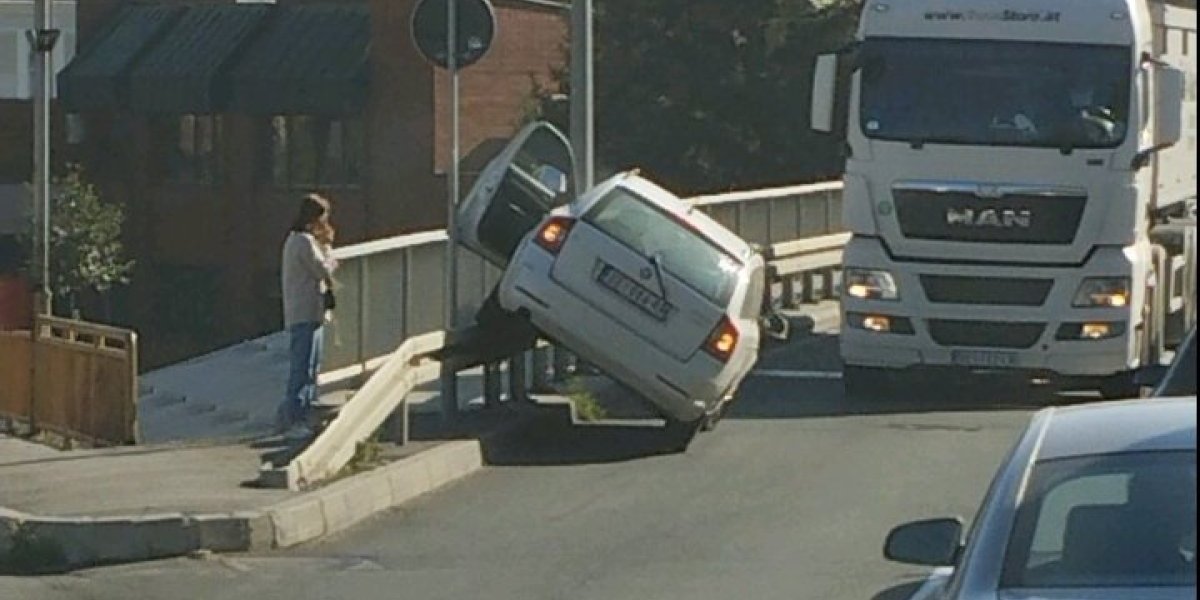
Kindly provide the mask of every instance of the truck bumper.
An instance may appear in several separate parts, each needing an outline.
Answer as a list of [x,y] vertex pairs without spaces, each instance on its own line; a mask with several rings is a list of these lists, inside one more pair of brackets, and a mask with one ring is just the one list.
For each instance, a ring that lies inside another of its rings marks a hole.
[[[928,366],[1039,372],[1064,376],[1106,376],[1138,367],[1140,362],[1141,311],[1125,308],[1076,308],[1071,305],[1082,281],[1089,277],[1130,277],[1133,282],[1142,281],[1140,249],[1099,248],[1083,267],[1057,267],[1005,265],[911,263],[890,259],[878,239],[854,238],[846,249],[846,266],[887,271],[895,278],[901,299],[892,301],[858,299],[845,295],[842,300],[841,354],[846,365],[895,368]],[[947,300],[932,289],[931,278],[948,278],[1002,294],[998,286],[1016,280],[1041,280],[1049,287],[1043,299],[998,305],[976,297],[971,302]],[[1068,332],[1085,324],[1107,324],[1115,333],[1103,339],[1084,339]],[[864,325],[864,317],[884,317],[895,326],[885,333]],[[1135,283],[1129,306],[1142,306],[1143,293]]]

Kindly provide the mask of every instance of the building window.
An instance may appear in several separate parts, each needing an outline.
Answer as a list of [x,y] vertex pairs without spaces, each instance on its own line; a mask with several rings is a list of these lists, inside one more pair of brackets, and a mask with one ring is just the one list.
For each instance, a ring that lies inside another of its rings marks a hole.
[[176,117],[165,117],[158,120],[155,130],[161,141],[158,147],[165,150],[165,173],[167,180],[177,183],[196,184],[216,184],[221,182],[223,174],[221,151],[224,132],[224,123],[222,117],[213,115],[183,115]]
[[277,187],[352,186],[361,184],[365,137],[361,120],[355,118],[341,119],[313,116],[275,116],[270,121],[267,164],[270,168],[270,180]]

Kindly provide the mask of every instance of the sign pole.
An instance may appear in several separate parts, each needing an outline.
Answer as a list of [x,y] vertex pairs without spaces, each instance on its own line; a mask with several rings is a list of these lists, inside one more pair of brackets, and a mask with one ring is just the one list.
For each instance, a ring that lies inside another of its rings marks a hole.
[[[445,301],[444,329],[448,342],[452,341],[457,326],[458,296],[458,268],[456,216],[460,192],[459,154],[460,134],[459,114],[460,104],[457,27],[458,15],[458,0],[450,0],[447,4],[447,64],[451,88],[451,144],[448,188],[446,230],[448,239],[446,248],[444,293]],[[451,367],[443,366],[441,379],[442,419],[448,422],[454,420],[458,413],[458,373]]]
[[574,0],[571,4],[571,69],[570,120],[571,138],[576,159],[576,182],[579,193],[591,189],[595,183],[594,150],[595,146],[594,119],[594,53],[592,0]]
[[53,72],[51,63],[53,50],[58,38],[58,32],[53,29],[53,18],[50,0],[36,0],[34,4],[34,29],[27,35],[34,55],[33,76],[31,83],[33,93],[34,123],[34,174],[33,197],[35,224],[34,238],[35,242],[34,255],[37,276],[40,280],[40,312],[46,315],[52,314],[53,297],[49,277],[50,255],[50,98],[52,91]]

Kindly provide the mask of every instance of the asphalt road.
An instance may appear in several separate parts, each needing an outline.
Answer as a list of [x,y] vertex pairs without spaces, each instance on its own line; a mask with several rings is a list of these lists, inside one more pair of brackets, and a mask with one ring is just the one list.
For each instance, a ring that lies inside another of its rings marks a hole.
[[1021,388],[988,382],[966,388],[941,382],[915,386],[894,397],[865,401],[844,399],[840,382],[819,375],[838,371],[834,337],[811,336],[769,353],[759,367],[774,373],[748,381],[736,409],[717,431],[700,436],[686,455],[659,455],[654,429],[627,427],[567,427],[554,421],[537,422],[507,444],[487,449],[493,466],[461,484],[322,543],[280,553],[186,559],[95,570],[65,576],[34,579],[0,579],[0,600],[127,600],[134,599],[293,600],[408,599],[433,600],[698,600],[847,599],[898,600],[905,597],[923,571],[884,562],[880,549],[889,527],[908,520],[956,514],[972,516],[992,473],[1028,419],[1032,407]]

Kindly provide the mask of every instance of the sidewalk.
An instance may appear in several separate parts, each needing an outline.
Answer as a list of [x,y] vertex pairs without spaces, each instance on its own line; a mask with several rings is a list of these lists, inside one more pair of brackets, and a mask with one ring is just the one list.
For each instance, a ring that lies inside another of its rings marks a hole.
[[[622,387],[600,376],[579,376],[553,394],[538,394],[537,403],[505,402],[499,408],[481,410],[482,375],[477,371],[463,375],[461,395],[464,414],[449,427],[436,415],[440,400],[435,382],[410,395],[412,443],[404,446],[380,445],[382,464],[304,493],[257,487],[260,465],[288,447],[265,434],[269,427],[264,415],[273,415],[277,389],[270,380],[278,366],[270,340],[252,342],[150,375],[140,410],[149,442],[142,446],[61,452],[0,434],[0,574],[62,571],[98,565],[164,558],[198,551],[235,552],[291,547],[346,529],[371,516],[452,483],[484,467],[486,445],[543,417],[582,425],[578,406],[572,406],[571,395],[588,395],[600,409],[592,425],[643,425],[655,416]],[[796,336],[836,326],[836,305],[790,314]],[[190,397],[179,393],[181,389],[197,390]],[[221,416],[244,413],[240,420]]]
[[447,428],[438,417],[427,415],[413,418],[412,442],[404,446],[380,444],[380,466],[305,492],[257,488],[258,467],[264,457],[283,448],[277,439],[230,445],[177,444],[59,452],[28,442],[0,435],[0,573],[59,572],[98,565],[166,558],[203,550],[219,552],[257,551],[294,546],[346,529],[371,516],[466,477],[484,466],[482,443],[522,425],[537,409],[508,407],[467,413]]

